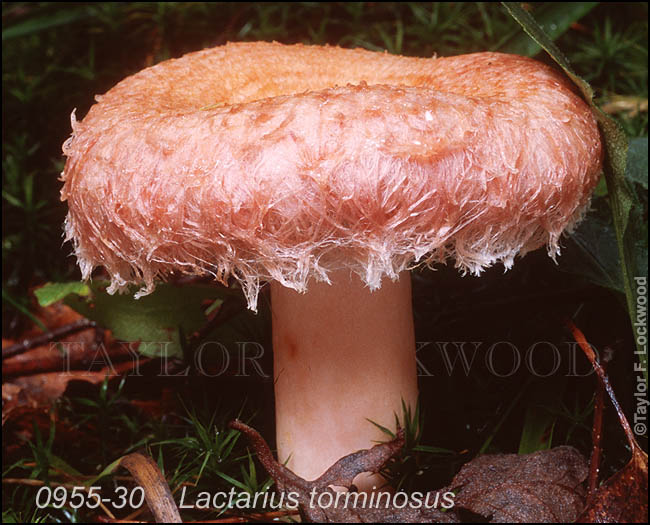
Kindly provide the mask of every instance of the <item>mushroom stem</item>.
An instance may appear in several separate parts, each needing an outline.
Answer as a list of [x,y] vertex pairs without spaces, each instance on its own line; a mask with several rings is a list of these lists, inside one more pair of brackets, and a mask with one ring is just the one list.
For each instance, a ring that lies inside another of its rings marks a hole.
[[[284,462],[289,458],[287,466],[301,477],[311,480],[316,478],[341,457],[357,450],[369,448],[377,441],[384,441],[389,437],[367,420],[395,430],[395,414],[402,417],[402,400],[413,409],[417,401],[417,374],[409,272],[403,272],[397,281],[384,283],[380,289],[371,292],[361,280],[347,271],[337,271],[331,277],[333,284],[310,283],[308,292],[302,295],[275,282],[271,282],[277,443],[279,461]],[[377,475],[356,480],[359,490],[370,490],[382,480]]]

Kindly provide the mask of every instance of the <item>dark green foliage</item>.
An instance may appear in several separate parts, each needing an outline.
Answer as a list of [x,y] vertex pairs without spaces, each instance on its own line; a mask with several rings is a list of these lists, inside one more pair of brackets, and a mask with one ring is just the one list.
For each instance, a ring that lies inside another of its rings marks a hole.
[[[61,226],[66,207],[58,200],[58,175],[64,165],[60,146],[70,133],[69,114],[75,107],[80,118],[88,111],[95,94],[104,92],[121,79],[147,65],[200,48],[237,40],[271,40],[364,47],[417,56],[446,55],[488,50],[516,51],[531,54],[539,50],[500,5],[493,3],[237,3],[215,4],[193,3],[7,3],[3,4],[3,265],[3,328],[17,328],[17,313],[28,304],[25,293],[28,287],[50,280],[74,279],[78,274],[68,244],[61,249]],[[590,81],[596,90],[596,101],[601,104],[615,95],[628,95],[647,100],[647,3],[606,5],[567,3],[537,5],[533,10],[570,59],[578,74]],[[647,135],[647,111],[620,113],[620,121],[629,135]],[[579,26],[570,29],[579,18]]]
[[[53,485],[64,483],[79,486],[101,486],[102,497],[110,497],[115,487],[125,483],[122,477],[125,472],[117,468],[117,458],[134,451],[143,451],[156,459],[172,490],[177,493],[179,488],[186,485],[186,501],[194,501],[200,491],[228,491],[234,487],[237,492],[265,492],[273,483],[264,471],[260,472],[239,433],[227,427],[228,420],[247,416],[241,402],[212,406],[194,400],[192,406],[185,407],[182,401],[160,419],[147,417],[135,408],[127,397],[124,379],[111,387],[106,381],[97,389],[81,389],[80,395],[71,395],[55,405],[48,423],[35,419],[31,433],[33,437],[26,443],[30,453],[27,457],[3,468],[3,478],[40,480]],[[36,487],[12,484],[3,491],[3,506],[12,501],[12,509],[20,509],[20,516],[37,516],[29,519],[71,521],[69,509],[35,508]],[[196,517],[217,516],[232,509],[224,508],[219,511],[197,512]],[[80,508],[78,519],[94,515],[84,508]],[[62,428],[67,437],[56,436],[56,428]],[[237,412],[231,410],[239,404]]]

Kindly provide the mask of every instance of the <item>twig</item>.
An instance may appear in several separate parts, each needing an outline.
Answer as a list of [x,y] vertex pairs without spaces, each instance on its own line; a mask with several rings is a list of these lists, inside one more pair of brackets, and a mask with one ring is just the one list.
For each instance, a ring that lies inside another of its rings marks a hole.
[[2,358],[3,360],[9,357],[20,354],[35,347],[40,346],[74,333],[90,328],[96,328],[96,323],[87,319],[81,319],[71,323],[60,327],[37,336],[14,344],[2,349]]
[[49,345],[43,345],[20,354],[3,360],[2,373],[3,379],[15,377],[53,372],[67,372],[75,370],[91,371],[101,363],[115,366],[116,364],[125,360],[134,360],[133,350],[127,345],[114,343],[104,344],[105,331],[97,326],[93,339],[84,333],[78,334],[73,341],[68,337],[64,343],[57,343],[53,342]]
[[268,445],[259,433],[239,420],[235,419],[229,423],[229,427],[240,432],[247,438],[257,457],[260,462],[271,477],[277,482],[282,479],[282,485],[288,482],[295,486],[307,491],[311,488],[310,484],[295,474],[290,470],[276,461]]
[[[605,390],[602,382],[597,381],[594,406],[594,417],[592,431],[592,450],[588,482],[588,500],[592,500],[596,493],[598,486],[598,478],[602,451],[601,447],[602,437],[602,427],[604,410]],[[610,349],[606,349],[602,359],[604,369],[605,364],[611,360],[611,353]]]
[[587,341],[583,333],[571,320],[567,320],[566,323],[572,334],[592,365],[610,398],[611,401],[615,408],[624,431],[631,447],[634,450],[638,448],[633,432],[625,415],[615,395],[608,378],[599,362],[597,360],[594,351]]

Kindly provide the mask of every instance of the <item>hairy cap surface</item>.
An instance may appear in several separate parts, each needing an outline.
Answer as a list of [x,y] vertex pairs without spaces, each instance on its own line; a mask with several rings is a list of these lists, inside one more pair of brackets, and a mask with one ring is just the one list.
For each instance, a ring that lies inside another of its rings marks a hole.
[[328,272],[346,267],[356,272],[373,289],[412,265],[453,259],[458,268],[476,273],[499,261],[511,267],[515,256],[546,245],[551,256],[559,252],[558,237],[583,216],[600,171],[602,153],[598,129],[590,110],[560,73],[538,62],[514,55],[483,53],[436,59],[411,58],[360,50],[259,42],[229,44],[160,63],[127,78],[99,98],[81,123],[72,116],[73,134],[63,147],[66,159],[62,197],[70,206],[65,228],[86,279],[97,264],[105,267],[112,278],[111,291],[142,283],[141,294],[153,291],[154,280],[176,272],[213,275],[222,280],[231,274],[241,282],[251,308],[255,309],[260,281],[272,279],[301,292],[311,277],[327,281]]

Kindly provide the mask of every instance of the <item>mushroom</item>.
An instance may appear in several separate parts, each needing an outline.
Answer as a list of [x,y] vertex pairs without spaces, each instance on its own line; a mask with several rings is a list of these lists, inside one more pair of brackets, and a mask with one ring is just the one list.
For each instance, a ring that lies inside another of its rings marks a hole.
[[252,310],[256,310],[259,287],[271,281],[278,456],[303,478],[314,479],[339,458],[385,437],[370,421],[393,428],[394,415],[417,401],[416,361],[408,269],[453,260],[460,271],[475,274],[499,261],[509,268],[516,257],[545,245],[552,258],[559,253],[559,236],[583,218],[600,171],[602,150],[595,118],[567,80],[554,69],[522,56],[482,53],[435,59],[404,57],[362,50],[259,42],[230,44],[159,63],[123,80],[98,99],[81,123],[72,115],[73,134],[62,149],[67,156],[61,197],[69,203],[65,237],[72,241],[84,280],[89,278],[94,267],[103,265],[111,277],[110,292],[126,290],[130,284],[144,284],[137,296],[152,292],[156,281],[176,272],[238,279]]

